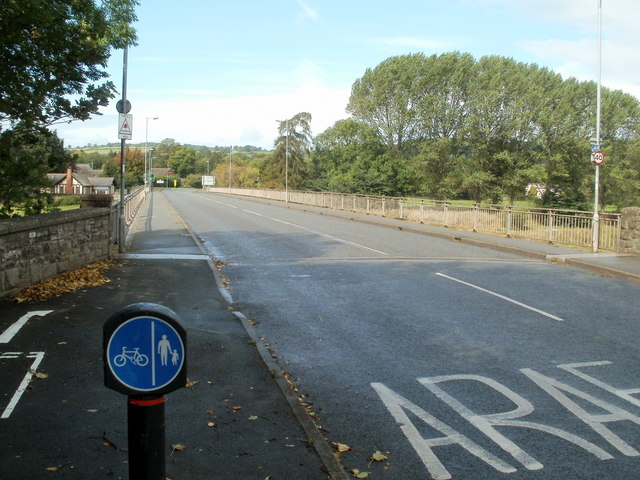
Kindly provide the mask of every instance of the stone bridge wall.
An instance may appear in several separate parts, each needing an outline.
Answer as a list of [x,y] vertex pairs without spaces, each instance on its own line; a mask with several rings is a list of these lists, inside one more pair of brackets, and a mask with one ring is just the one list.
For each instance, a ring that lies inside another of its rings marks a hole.
[[620,248],[620,253],[640,254],[640,207],[630,207],[622,209],[621,225]]
[[111,237],[114,218],[111,208],[83,208],[75,210],[11,219],[0,220],[0,260],[2,267],[0,275],[0,298],[4,298],[17,294],[22,288],[37,282],[109,257],[111,252]]

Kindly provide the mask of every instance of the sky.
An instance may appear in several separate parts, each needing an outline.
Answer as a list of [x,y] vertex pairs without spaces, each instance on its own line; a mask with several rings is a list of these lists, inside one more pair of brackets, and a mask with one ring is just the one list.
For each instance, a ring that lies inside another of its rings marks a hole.
[[[420,52],[428,56],[455,51],[472,54],[476,59],[486,55],[498,55],[550,68],[566,77],[596,81],[598,60],[598,5],[602,3],[602,86],[629,92],[640,99],[640,29],[636,26],[640,15],[640,0],[238,0],[232,1],[180,0],[141,0],[137,13],[138,45],[129,49],[127,67],[127,97],[132,105],[132,143],[157,142],[169,137],[181,144],[216,146],[249,145],[270,149],[277,136],[278,120],[289,118],[300,112],[310,112],[313,135],[317,135],[345,117],[352,84],[365,73],[389,57]],[[115,50],[107,69],[119,92],[117,97],[92,120],[54,126],[67,147],[119,142],[116,102],[121,96],[123,81],[123,50]]]

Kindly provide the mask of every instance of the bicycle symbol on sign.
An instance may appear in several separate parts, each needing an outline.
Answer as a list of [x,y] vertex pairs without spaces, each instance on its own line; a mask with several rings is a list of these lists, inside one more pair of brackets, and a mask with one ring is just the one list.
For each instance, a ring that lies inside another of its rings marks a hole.
[[149,360],[148,356],[139,352],[139,347],[132,350],[126,350],[127,346],[122,346],[122,353],[117,355],[113,358],[113,362],[117,367],[121,367],[125,365],[128,359],[134,365],[138,366],[143,367],[147,365]]

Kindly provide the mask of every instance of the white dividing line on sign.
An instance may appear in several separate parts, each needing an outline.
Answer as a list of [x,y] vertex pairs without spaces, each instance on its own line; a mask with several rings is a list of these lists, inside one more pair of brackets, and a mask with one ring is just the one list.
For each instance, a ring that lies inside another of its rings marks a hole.
[[435,274],[439,276],[456,282],[470,287],[491,295],[509,302],[547,317],[557,321],[564,321],[564,319],[544,311],[523,303],[508,297],[484,288],[478,286],[450,276],[440,273]]
[[35,316],[44,316],[54,311],[52,310],[48,310],[46,311],[35,311],[29,312],[24,315],[13,324],[6,329],[0,336],[0,344],[4,343],[8,343],[15,335],[26,323],[29,319]]
[[[34,358],[34,359],[27,373],[5,409],[0,417],[0,419],[7,419],[11,415],[22,395],[26,390],[44,356],[45,352],[30,352],[27,356],[27,358]],[[11,352],[15,354],[20,352]],[[14,356],[9,358],[15,358]]]
[[310,233],[344,244],[360,249],[368,251],[384,256],[389,256],[390,254],[356,243],[331,235],[315,230],[296,224],[282,220],[272,217],[267,216],[256,212],[248,210],[242,210],[248,213],[267,218],[273,221],[286,225],[301,229]]

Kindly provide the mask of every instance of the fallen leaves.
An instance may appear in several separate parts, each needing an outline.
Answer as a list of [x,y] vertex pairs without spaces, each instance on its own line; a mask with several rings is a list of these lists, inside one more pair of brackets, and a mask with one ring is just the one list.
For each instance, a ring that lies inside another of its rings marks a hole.
[[378,450],[379,451],[374,452],[370,459],[371,461],[375,461],[379,462],[388,460],[388,457]]
[[347,452],[347,451],[351,450],[351,447],[345,444],[339,443],[334,442],[333,444],[338,452],[341,453]]
[[173,453],[177,451],[180,452],[185,450],[186,448],[186,446],[182,444],[178,443],[176,444],[172,444],[171,447],[171,454],[169,455],[173,455]]
[[38,379],[46,379],[50,376],[47,374],[42,372],[38,372],[31,369],[29,369],[29,374],[30,372],[33,376],[34,377]]
[[[374,462],[384,462],[388,460],[388,456],[377,449],[369,458],[369,462],[367,468],[370,468]],[[363,479],[368,478],[372,472],[362,470],[358,468],[352,468],[351,472],[354,478]],[[332,442],[333,447],[338,453],[338,455],[353,450],[350,446],[345,444],[336,442]]]
[[103,273],[116,265],[111,260],[103,260],[86,266],[34,284],[27,287],[12,299],[19,303],[32,303],[49,299],[87,287],[98,286],[111,282]]
[[199,380],[191,380],[187,378],[187,380],[185,386],[187,388],[191,388],[195,386],[195,385],[199,383]]
[[368,477],[370,473],[371,472],[361,471],[356,468],[355,468],[351,470],[354,477],[356,478],[363,479]]

